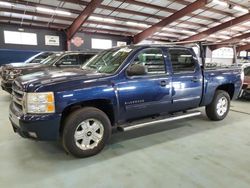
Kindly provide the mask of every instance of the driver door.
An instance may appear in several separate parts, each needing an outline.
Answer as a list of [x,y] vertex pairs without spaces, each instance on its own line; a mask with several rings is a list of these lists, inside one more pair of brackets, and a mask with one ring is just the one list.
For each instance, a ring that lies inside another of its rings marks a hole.
[[148,116],[168,111],[171,104],[171,99],[170,84],[171,80],[166,67],[165,58],[162,48],[147,48],[138,52],[135,56],[130,65],[131,67],[134,64],[140,64],[144,66],[146,70],[145,75],[141,75],[131,76],[126,75],[126,81],[118,83],[117,88],[119,97],[120,108],[121,120],[125,120]]

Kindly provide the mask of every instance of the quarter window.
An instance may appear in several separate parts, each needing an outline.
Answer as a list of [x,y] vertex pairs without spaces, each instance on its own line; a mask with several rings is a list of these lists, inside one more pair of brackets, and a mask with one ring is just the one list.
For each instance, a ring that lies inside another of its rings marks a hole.
[[146,49],[141,51],[134,60],[134,63],[132,64],[140,64],[144,66],[145,66],[147,75],[155,75],[162,74],[166,73],[165,65],[163,56],[162,51],[161,49],[155,48],[149,48],[151,49]]
[[191,72],[195,71],[195,59],[194,61],[193,56],[189,50],[185,49],[169,49],[170,60],[171,60],[173,71],[175,73],[187,72]]

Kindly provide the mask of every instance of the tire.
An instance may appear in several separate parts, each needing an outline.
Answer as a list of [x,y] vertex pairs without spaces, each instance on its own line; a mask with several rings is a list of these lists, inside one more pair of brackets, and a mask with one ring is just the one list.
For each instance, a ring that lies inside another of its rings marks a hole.
[[104,147],[108,141],[111,135],[111,124],[109,119],[106,114],[102,111],[96,108],[92,107],[87,107],[80,109],[73,112],[66,118],[63,129],[62,140],[62,144],[65,150],[72,155],[80,158],[87,157],[95,155],[101,151]]
[[[210,120],[217,121],[223,120],[227,115],[229,111],[230,107],[230,97],[228,93],[222,90],[217,90],[215,93],[214,97],[212,101],[209,105],[206,106],[206,112],[207,116]],[[223,105],[225,103],[221,101],[225,101],[226,103],[227,104]]]

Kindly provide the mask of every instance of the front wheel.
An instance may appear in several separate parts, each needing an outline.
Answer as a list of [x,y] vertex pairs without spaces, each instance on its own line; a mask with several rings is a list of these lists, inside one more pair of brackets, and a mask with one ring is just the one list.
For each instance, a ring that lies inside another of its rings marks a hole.
[[224,119],[227,115],[229,111],[230,107],[230,97],[228,93],[224,91],[220,90],[217,90],[215,93],[214,97],[211,103],[212,104],[207,105],[206,108],[206,113],[209,119],[215,121],[219,121]]
[[77,157],[86,157],[94,155],[98,153],[102,150],[109,139],[111,134],[111,124],[109,119],[106,114],[102,111],[96,108],[90,107],[86,107],[76,111],[69,115],[66,120],[64,124],[62,139],[63,146],[66,151],[71,154]]

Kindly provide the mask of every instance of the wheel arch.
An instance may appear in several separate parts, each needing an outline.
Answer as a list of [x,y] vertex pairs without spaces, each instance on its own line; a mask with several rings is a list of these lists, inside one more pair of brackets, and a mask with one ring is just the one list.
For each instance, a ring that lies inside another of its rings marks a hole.
[[96,99],[92,100],[89,100],[75,103],[68,106],[63,110],[62,114],[60,130],[60,133],[62,133],[63,127],[64,122],[67,116],[73,112],[79,109],[86,107],[94,107],[102,111],[107,115],[110,120],[112,126],[114,126],[116,121],[116,114],[113,103],[111,100],[107,99]]
[[226,83],[228,84],[223,84],[217,87],[215,91],[220,90],[227,92],[229,94],[231,101],[233,99],[235,90],[235,87],[233,83]]

